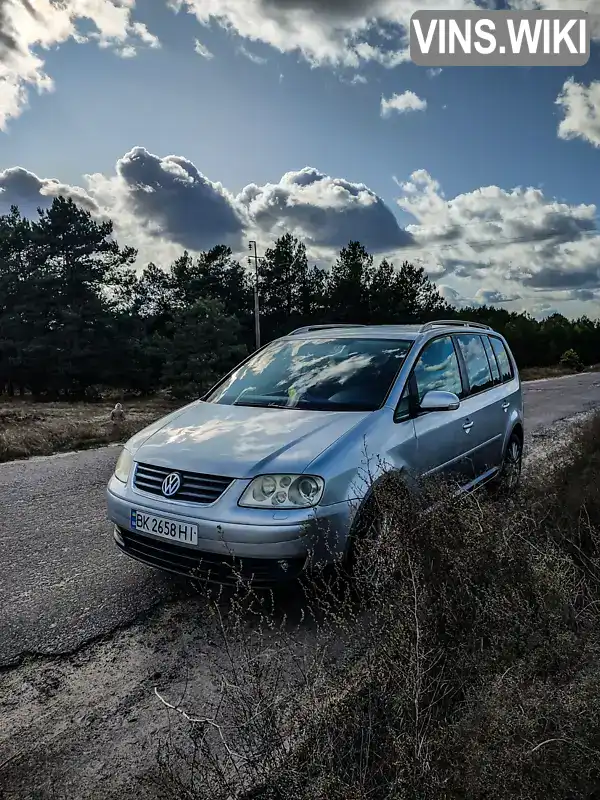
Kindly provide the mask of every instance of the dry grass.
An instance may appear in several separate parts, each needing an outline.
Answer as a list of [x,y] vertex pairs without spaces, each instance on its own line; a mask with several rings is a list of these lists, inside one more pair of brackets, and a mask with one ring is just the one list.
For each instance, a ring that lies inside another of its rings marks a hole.
[[221,688],[218,704],[205,708],[187,708],[185,698],[176,698],[169,712],[190,726],[187,747],[164,741],[151,794],[167,800],[224,800],[232,797],[259,800],[473,799],[572,800],[600,795],[600,510],[600,416],[584,427],[552,473],[526,487],[514,502],[500,504],[483,495],[456,500],[443,485],[425,487],[421,498],[407,497],[392,482],[375,496],[388,524],[376,539],[368,532],[361,549],[358,571],[351,584],[341,576],[309,581],[298,594],[301,620],[293,622],[279,612],[276,595],[263,596],[242,584],[227,605],[205,598],[230,664],[217,668],[214,679]]
[[[546,367],[534,367],[524,368],[520,370],[520,376],[522,381],[529,381],[541,379],[548,379],[570,375],[579,374],[576,371],[559,365]],[[600,372],[600,364],[596,364],[585,368],[582,372]]]
[[110,422],[110,412],[115,404],[106,402],[90,404],[80,403],[35,403],[25,400],[0,401],[0,462],[94,447],[124,441],[136,432],[175,408],[174,404],[161,399],[128,401],[123,403],[126,414],[126,421],[118,426]]

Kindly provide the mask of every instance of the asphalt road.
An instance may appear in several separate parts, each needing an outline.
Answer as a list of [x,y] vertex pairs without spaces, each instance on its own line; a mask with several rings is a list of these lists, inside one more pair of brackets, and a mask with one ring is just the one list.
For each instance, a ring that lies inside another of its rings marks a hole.
[[[177,591],[177,586],[170,577],[137,563],[118,552],[113,545],[110,525],[105,518],[104,491],[118,454],[116,447],[0,465],[0,666],[9,665],[25,654],[56,655],[75,650],[87,642],[128,624]],[[600,373],[579,375],[525,384],[525,411],[528,436],[550,427],[559,421],[600,406]]]

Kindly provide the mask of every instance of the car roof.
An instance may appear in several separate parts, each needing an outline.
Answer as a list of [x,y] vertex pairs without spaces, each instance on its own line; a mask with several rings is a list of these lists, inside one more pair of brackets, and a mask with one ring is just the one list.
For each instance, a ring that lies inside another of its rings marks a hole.
[[416,338],[419,332],[421,326],[417,325],[371,325],[367,326],[348,326],[340,327],[334,326],[318,329],[302,329],[296,332],[291,332],[288,336],[296,338],[321,338],[326,339],[335,336],[335,338],[355,338],[358,336],[362,338],[377,338],[383,336],[394,338]]
[[495,333],[490,327],[482,324],[459,320],[455,321],[440,320],[421,324],[393,325],[347,325],[305,326],[289,333],[286,338],[292,337],[297,338],[338,338],[377,338],[382,337],[414,340],[420,336],[434,332],[455,332],[459,331],[480,333],[484,332]]

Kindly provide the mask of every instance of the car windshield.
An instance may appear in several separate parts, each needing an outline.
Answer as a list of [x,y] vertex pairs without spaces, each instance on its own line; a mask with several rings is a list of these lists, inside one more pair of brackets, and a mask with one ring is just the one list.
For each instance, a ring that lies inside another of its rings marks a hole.
[[207,402],[234,405],[307,409],[312,410],[373,411],[381,406],[411,346],[411,341],[392,339],[354,338],[310,339],[280,340],[272,343],[239,368],[206,398]]

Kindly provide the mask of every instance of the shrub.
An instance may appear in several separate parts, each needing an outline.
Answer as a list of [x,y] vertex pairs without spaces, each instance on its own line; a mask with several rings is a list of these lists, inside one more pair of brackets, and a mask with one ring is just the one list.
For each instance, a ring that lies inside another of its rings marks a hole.
[[560,358],[560,365],[564,367],[578,372],[584,370],[584,365],[577,352],[573,349],[567,349]]

